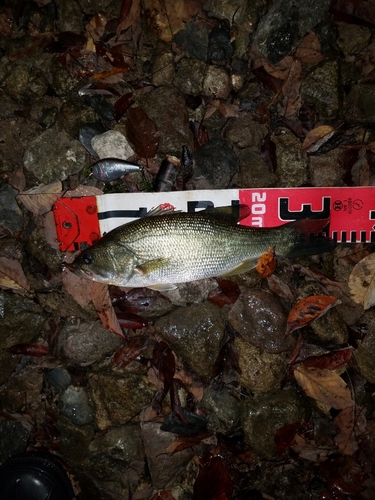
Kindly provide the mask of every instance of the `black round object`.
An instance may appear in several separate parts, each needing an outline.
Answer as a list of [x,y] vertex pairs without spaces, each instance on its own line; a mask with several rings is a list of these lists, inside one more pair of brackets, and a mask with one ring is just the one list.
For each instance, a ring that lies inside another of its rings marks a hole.
[[26,452],[13,456],[0,467],[0,498],[3,500],[17,500],[21,499],[34,500],[72,500],[74,497],[74,492],[70,481],[62,465],[50,454],[43,452]]

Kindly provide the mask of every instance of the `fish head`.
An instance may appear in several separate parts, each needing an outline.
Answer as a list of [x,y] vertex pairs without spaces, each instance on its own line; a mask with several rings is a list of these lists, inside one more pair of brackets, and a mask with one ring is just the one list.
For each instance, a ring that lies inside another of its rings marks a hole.
[[94,246],[83,251],[68,268],[76,274],[76,275],[90,279],[101,283],[112,284],[120,286],[125,284],[133,273],[135,265],[134,262],[134,256],[125,250],[120,255],[109,245],[99,243]]

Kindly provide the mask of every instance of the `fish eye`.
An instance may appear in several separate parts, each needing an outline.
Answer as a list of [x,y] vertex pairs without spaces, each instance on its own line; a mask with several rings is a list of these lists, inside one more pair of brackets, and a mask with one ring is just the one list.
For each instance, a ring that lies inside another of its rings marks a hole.
[[86,254],[83,258],[84,263],[88,265],[92,263],[92,259],[93,260],[91,255],[90,254]]

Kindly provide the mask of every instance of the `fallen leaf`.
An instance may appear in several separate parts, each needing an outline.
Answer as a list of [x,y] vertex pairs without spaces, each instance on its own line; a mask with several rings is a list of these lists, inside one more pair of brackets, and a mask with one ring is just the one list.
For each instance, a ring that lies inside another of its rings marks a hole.
[[332,4],[330,10],[339,21],[366,26],[370,28],[375,27],[375,6],[370,2],[363,0],[340,0],[337,2]]
[[59,180],[48,185],[42,184],[27,191],[21,192],[16,198],[31,212],[36,215],[42,215],[51,210],[54,202],[60,197],[62,196],[63,192],[62,184]]
[[159,493],[155,493],[151,499],[152,500],[175,500],[175,498],[172,494],[171,490],[165,490],[161,491],[157,492]]
[[17,260],[4,257],[0,257],[0,287],[8,288],[10,289],[30,291],[30,286],[25,275],[20,262]]
[[40,357],[45,356],[49,354],[49,348],[43,345],[38,344],[34,344],[20,343],[21,344],[16,344],[4,349],[8,352],[12,354],[18,354],[27,356]]
[[190,20],[192,14],[197,13],[199,9],[197,8],[191,13],[189,12],[188,3],[184,0],[144,0],[144,9],[146,14],[146,18],[152,30],[158,35],[160,39],[166,42],[171,42],[174,35],[185,28],[185,22]]
[[320,43],[319,38],[314,32],[310,32],[306,34],[300,43],[295,52],[295,57],[300,60],[304,64],[309,64],[314,65],[319,63],[324,57],[321,51],[321,47]]
[[306,136],[303,142],[302,147],[303,151],[308,152],[316,152],[324,142],[325,142],[335,133],[335,129],[331,126],[327,125],[323,125],[318,127],[317,127],[310,131]]
[[296,380],[308,396],[323,404],[336,409],[343,409],[353,405],[354,403],[351,396],[351,392],[342,378],[336,373],[330,370],[313,368],[306,368],[301,365],[295,368],[294,373]]
[[214,456],[209,459],[201,468],[194,484],[194,500],[201,500],[214,499],[221,500],[229,500],[231,497],[233,486],[231,477],[227,467],[222,457],[218,456]]
[[91,291],[91,299],[96,310],[101,320],[104,327],[110,330],[120,336],[121,338],[125,338],[119,323],[114,309],[112,305],[109,292],[108,285],[101,283],[92,281],[93,285],[90,291]]
[[296,452],[304,459],[309,460],[315,462],[324,461],[331,452],[333,451],[332,448],[326,447],[323,448],[318,446],[314,440],[308,440],[304,437],[298,434],[296,434],[293,442],[291,448]]
[[357,437],[365,431],[367,424],[364,408],[357,406],[352,407],[347,407],[340,412],[334,420],[334,425],[340,432],[336,435],[334,439],[340,453],[344,455],[353,455],[359,448]]
[[78,276],[72,272],[65,268],[62,273],[62,282],[66,290],[81,307],[84,308],[91,302],[91,297],[93,290],[94,282],[84,278]]
[[255,268],[259,274],[261,278],[267,278],[272,275],[276,267],[277,263],[275,256],[275,247],[271,247],[258,258],[257,264]]
[[282,101],[278,106],[278,111],[280,115],[287,119],[291,119],[297,117],[302,104],[302,98],[300,93],[302,66],[301,61],[294,59],[287,77],[282,87],[281,92],[284,97]]
[[295,330],[301,328],[309,323],[325,314],[328,310],[337,305],[341,304],[341,301],[335,297],[326,295],[316,295],[314,296],[310,296],[299,301],[290,312],[287,319],[287,323],[286,336]]
[[336,370],[342,367],[347,363],[348,363],[352,355],[353,351],[352,347],[332,351],[326,354],[311,356],[307,358],[302,363],[305,368],[312,367],[322,369]]
[[353,301],[361,305],[366,310],[375,305],[375,252],[362,259],[362,260],[355,265],[349,277],[348,284]]
[[16,189],[21,192],[25,189],[26,185],[26,180],[23,171],[22,167],[18,168],[9,179],[9,184]]
[[185,370],[180,370],[175,373],[174,378],[181,381],[183,384],[184,389],[191,393],[197,401],[201,401],[204,395],[204,389],[202,381],[197,374],[193,372],[189,372]]
[[238,285],[234,281],[222,279],[218,281],[218,287],[210,292],[208,296],[207,300],[213,304],[221,308],[226,305],[230,305],[234,303],[238,298],[240,294],[240,290]]
[[127,121],[126,126],[127,134],[127,138],[132,144],[137,155],[143,158],[150,158],[154,157],[158,149],[159,143],[159,133],[155,124],[152,119],[150,119],[145,111],[139,107],[132,108],[129,108],[127,112]]
[[346,456],[336,456],[330,457],[327,460],[320,463],[320,471],[323,478],[328,484],[338,495],[334,494],[331,498],[341,499],[354,498],[358,498],[359,493],[363,490],[363,485],[365,472],[362,468],[352,457]]
[[117,35],[120,35],[121,32],[126,30],[139,18],[141,10],[140,0],[123,0],[120,12],[119,20],[117,28]]
[[274,274],[272,274],[267,280],[270,290],[274,292],[275,294],[284,299],[286,299],[290,302],[293,302],[294,297],[289,285]]
[[117,368],[123,368],[140,355],[143,350],[147,348],[148,343],[148,339],[143,336],[136,336],[129,339],[126,344],[121,347],[116,351],[112,357],[112,364]]

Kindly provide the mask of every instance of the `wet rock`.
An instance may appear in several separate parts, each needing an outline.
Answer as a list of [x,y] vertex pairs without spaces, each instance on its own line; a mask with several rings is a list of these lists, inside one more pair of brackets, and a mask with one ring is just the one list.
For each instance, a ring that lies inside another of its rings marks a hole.
[[20,295],[16,295],[0,291],[0,345],[4,348],[0,350],[0,385],[5,382],[18,363],[19,357],[10,354],[3,349],[19,343],[28,343],[32,341],[35,336],[39,334],[45,319],[43,312],[40,306],[31,299]]
[[268,353],[256,347],[241,337],[237,337],[234,342],[238,355],[238,363],[241,371],[238,376],[238,380],[243,387],[256,394],[260,394],[269,392],[273,392],[277,388],[279,388],[287,367],[286,354],[274,354]]
[[330,5],[330,0],[321,0],[301,2],[297,0],[277,0],[271,7],[266,15],[261,18],[254,37],[254,42],[265,57],[272,63],[276,63],[294,50],[307,32],[318,24],[324,17]]
[[67,418],[74,424],[79,426],[91,423],[93,420],[93,412],[86,389],[82,387],[69,386],[60,396],[59,403],[59,409],[61,414]]
[[53,79],[50,83],[52,88],[57,95],[58,96],[65,96],[71,92],[78,90],[82,86],[82,82],[78,79],[68,73],[68,72],[62,65],[59,61],[57,56],[52,59],[49,70]]
[[18,102],[17,104],[10,96],[6,95],[1,95],[0,98],[0,118],[2,119],[6,118],[10,118],[14,116],[14,112],[19,108]]
[[176,34],[174,38],[177,44],[185,49],[191,57],[198,59],[204,62],[207,62],[208,40],[209,34],[207,28],[204,26],[200,26],[199,21],[193,21],[186,24],[185,29]]
[[37,68],[32,68],[32,61],[26,62],[22,59],[11,66],[11,70],[4,82],[4,86],[7,93],[11,96],[18,99],[25,96],[32,98],[41,97],[45,94],[48,88],[48,82],[44,73]]
[[91,396],[95,406],[95,416],[99,429],[104,430],[112,426],[121,425],[138,415],[143,408],[150,403],[155,392],[155,387],[151,384],[141,375],[129,373],[123,374],[120,376],[102,372],[104,373],[89,373],[88,378]]
[[119,480],[126,468],[130,466],[132,462],[139,461],[143,459],[141,432],[138,425],[123,425],[107,432],[106,434],[97,436],[90,444],[87,451],[86,464],[88,469],[99,479],[106,479]]
[[264,138],[268,133],[267,126],[257,123],[250,114],[245,114],[244,116],[231,120],[226,127],[225,135],[227,140],[243,149],[251,147],[254,150],[259,152]]
[[252,148],[247,148],[239,152],[240,168],[238,174],[234,177],[233,182],[243,188],[263,188],[275,186],[278,181],[278,177],[272,172],[270,172],[268,167],[261,157],[259,153],[255,152]]
[[87,449],[94,437],[94,427],[89,425],[81,426],[78,427],[72,423],[69,419],[60,414],[56,423],[55,426],[60,433],[60,440],[61,444],[60,451],[67,461],[72,464],[74,462],[81,464],[87,456]]
[[207,186],[215,189],[222,189],[227,188],[231,180],[238,168],[238,159],[225,140],[221,139],[212,139],[195,151],[192,156],[195,163],[194,173],[192,179],[192,183],[198,183],[202,178],[207,184]]
[[123,344],[119,337],[103,327],[100,322],[93,322],[89,323],[81,322],[78,324],[65,324],[59,334],[57,340],[57,352],[59,356],[67,359],[70,363],[74,363],[85,366],[89,365],[100,360],[115,350]]
[[304,399],[302,399],[292,387],[288,387],[273,394],[261,396],[244,400],[242,406],[242,420],[245,442],[256,456],[262,459],[272,459],[277,457],[276,453],[274,437],[277,430],[287,424],[299,422],[304,418],[308,417],[310,411],[308,406]]
[[[45,236],[45,230],[41,227],[35,227],[31,232],[27,241],[26,248],[31,255],[34,256],[37,261],[48,266],[49,269],[57,273],[61,271],[62,262],[63,258],[63,253],[59,251],[52,248],[47,242]],[[43,288],[47,287],[44,283]]]
[[41,391],[43,386],[43,374],[32,362],[32,358],[22,357],[18,355],[15,357],[19,363],[17,369],[2,386],[0,393],[0,406],[10,414],[21,413],[27,408],[37,408],[39,404]]
[[0,451],[0,463],[2,463],[14,455],[25,451],[31,434],[31,428],[26,427],[20,422],[9,420],[0,422],[0,440],[1,444]]
[[65,101],[62,106],[58,115],[57,123],[61,129],[69,133],[72,137],[77,138],[78,136],[80,127],[87,123],[95,122],[97,116],[95,110],[81,99],[77,97],[75,97]]
[[183,146],[187,146],[189,150],[193,150],[193,137],[189,127],[188,116],[185,99],[178,90],[170,86],[162,86],[142,96],[141,105],[145,110],[148,115],[155,123],[160,134],[159,153],[180,156],[181,152]]
[[23,215],[21,210],[16,200],[16,196],[18,195],[18,190],[17,190],[8,184],[4,184],[0,189],[0,227],[12,233],[18,232],[23,229]]
[[311,182],[313,186],[320,187],[331,186],[336,188],[339,184],[343,185],[342,177],[343,175],[343,170],[340,164],[340,156],[342,152],[340,148],[336,148],[328,153],[316,156],[309,156],[309,169]]
[[[25,150],[35,136],[35,135],[40,133],[40,127],[30,119],[25,127],[24,119],[14,117],[7,119],[0,120],[0,138],[1,144],[0,167],[0,173],[6,173],[7,175],[11,172],[19,168],[22,164]],[[20,109],[18,105],[16,109]]]
[[71,377],[67,369],[61,366],[59,366],[49,371],[46,375],[46,382],[52,386],[59,391],[63,391],[67,389],[71,383]]
[[375,383],[375,367],[374,363],[375,347],[375,321],[373,311],[368,311],[361,317],[360,322],[365,322],[369,326],[365,338],[359,342],[358,348],[354,352],[356,362],[361,372],[370,384]]
[[344,119],[351,124],[363,124],[367,123],[371,124],[375,123],[375,115],[374,111],[375,107],[375,89],[373,85],[369,84],[356,84],[351,90],[344,100],[344,110],[343,108]]
[[56,5],[58,11],[57,28],[58,30],[63,32],[68,31],[79,33],[81,33],[84,28],[82,20],[82,15],[80,7],[75,0],[60,0]]
[[211,6],[211,10],[213,14],[217,17],[223,19],[227,19],[231,23],[239,24],[243,21],[248,4],[247,0],[242,0],[234,2],[229,2],[226,0],[213,0]]
[[177,70],[173,83],[182,93],[190,95],[198,95],[202,94],[203,88],[203,83],[207,69],[207,67],[205,63],[196,59],[183,59],[180,63]]
[[301,88],[301,96],[309,105],[313,106],[318,115],[318,120],[328,120],[336,118],[340,109],[339,86],[339,67],[337,61],[328,60],[319,66],[315,67],[302,79]]
[[279,187],[297,187],[306,183],[308,179],[307,163],[302,152],[300,141],[291,132],[283,130],[271,137],[276,146],[277,168],[277,174],[280,180]]
[[259,348],[269,353],[279,353],[292,350],[295,344],[295,340],[290,337],[285,338],[286,320],[286,314],[277,297],[272,294],[262,290],[250,290],[242,289],[240,296],[229,312],[229,321],[231,325],[246,341]]
[[107,11],[109,6],[113,1],[114,0],[77,0],[78,3],[84,13],[87,14],[95,15],[99,12],[103,11]]
[[[205,279],[181,284],[174,290],[164,292],[164,294],[170,301],[173,306],[185,306],[193,304],[199,304],[207,300],[208,296],[217,286],[217,282],[212,279]],[[162,317],[165,313],[161,308],[161,314],[157,314]],[[166,312],[170,312],[171,308],[169,306]]]
[[370,29],[364,26],[358,26],[354,24],[342,23],[337,23],[338,37],[337,43],[345,55],[351,55],[359,53],[366,48],[371,38],[371,33]]
[[204,395],[199,405],[199,407],[204,409],[208,421],[207,426],[208,430],[217,433],[227,434],[234,429],[238,422],[240,417],[240,402],[228,389],[224,388],[216,390],[211,387],[204,389]]
[[208,52],[208,59],[211,63],[215,63],[227,61],[232,57],[233,53],[233,47],[231,43],[231,36],[228,22],[222,21],[218,25],[214,26],[209,35]]
[[59,180],[65,180],[68,176],[76,173],[83,169],[85,162],[85,150],[78,140],[73,139],[65,132],[60,132],[54,129],[48,129],[42,133],[32,141],[25,152],[24,161],[25,172],[39,181],[47,184]]
[[168,315],[161,318],[155,322],[155,329],[158,334],[166,340],[170,346],[177,354],[181,358],[200,376],[210,376],[216,359],[222,346],[224,336],[225,324],[227,312],[209,303],[205,303],[198,306],[185,307],[177,309]]
[[174,56],[172,52],[162,52],[161,54],[157,54],[154,61],[152,68],[152,81],[155,86],[171,85],[174,79],[175,75],[174,60]]
[[217,99],[227,99],[229,95],[231,88],[230,76],[224,68],[210,65],[207,70],[205,76],[203,84],[203,94]]
[[94,137],[91,142],[93,148],[99,157],[100,158],[117,158],[126,160],[135,154],[127,140],[125,136],[121,132],[114,130],[110,130]]
[[[150,472],[153,485],[155,489],[169,489],[176,483],[180,476],[184,471],[186,466],[195,453],[190,449],[186,449],[171,456],[165,455],[165,452],[169,445],[175,440],[175,436],[168,432],[164,432],[160,430],[160,424],[156,423],[150,423],[146,422],[141,424],[142,439],[146,455],[147,462]],[[160,460],[160,455],[163,455],[163,460]]]

